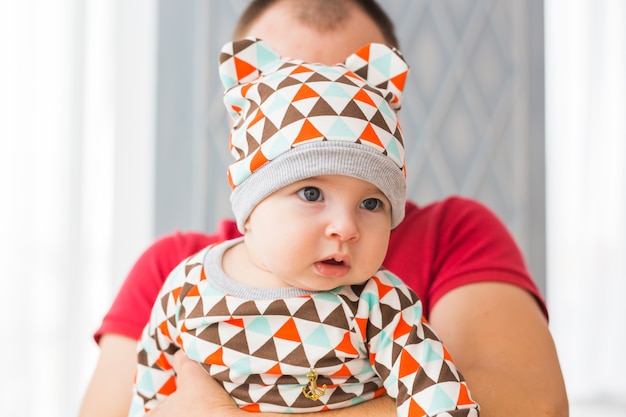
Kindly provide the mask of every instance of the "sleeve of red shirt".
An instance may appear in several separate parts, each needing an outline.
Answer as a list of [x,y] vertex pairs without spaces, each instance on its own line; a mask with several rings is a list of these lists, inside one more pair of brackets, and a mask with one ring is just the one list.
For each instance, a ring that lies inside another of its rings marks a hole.
[[428,317],[431,309],[441,297],[451,290],[467,284],[482,282],[502,282],[517,286],[532,294],[547,318],[548,314],[543,297],[531,276],[518,246],[502,221],[491,211],[479,202],[467,198],[453,197],[422,207],[417,207],[411,203],[407,203],[407,215],[399,227],[393,231],[385,266],[400,277],[418,293],[424,305],[424,313]]
[[139,340],[142,331],[149,319],[153,304],[165,280],[171,271],[182,261],[208,245],[223,240],[233,238],[239,235],[235,224],[231,221],[225,221],[220,224],[217,233],[209,235],[195,232],[181,233],[177,232],[161,237],[150,246],[139,258],[130,271],[119,291],[111,307],[93,336],[97,343],[103,334],[116,334]]

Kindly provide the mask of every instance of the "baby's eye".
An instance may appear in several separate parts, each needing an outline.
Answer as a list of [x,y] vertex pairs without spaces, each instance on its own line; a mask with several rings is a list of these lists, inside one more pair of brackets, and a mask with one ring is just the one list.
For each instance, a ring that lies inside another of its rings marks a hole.
[[372,211],[376,210],[382,207],[382,203],[383,204],[381,200],[376,198],[369,198],[365,200],[361,203],[361,207],[367,210]]
[[298,191],[298,195],[305,200],[313,202],[322,200],[322,194],[320,189],[316,187],[314,187],[308,186],[310,187],[305,187],[301,189]]

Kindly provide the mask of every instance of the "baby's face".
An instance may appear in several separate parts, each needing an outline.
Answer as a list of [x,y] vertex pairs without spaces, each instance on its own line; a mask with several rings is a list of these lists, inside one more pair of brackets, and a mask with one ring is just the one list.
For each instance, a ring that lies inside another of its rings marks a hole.
[[391,228],[391,205],[383,193],[371,183],[353,177],[338,175],[326,175],[299,181],[277,191],[259,203],[252,212],[245,225],[245,244],[252,266],[265,279],[258,285],[265,287],[280,287],[291,286],[309,290],[328,290],[344,285],[351,285],[363,282],[374,274],[381,265],[387,250]]

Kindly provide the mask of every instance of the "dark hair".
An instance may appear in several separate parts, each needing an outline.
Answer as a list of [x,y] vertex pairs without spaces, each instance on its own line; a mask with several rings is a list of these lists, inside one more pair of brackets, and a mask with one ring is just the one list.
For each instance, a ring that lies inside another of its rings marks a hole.
[[[290,5],[294,5],[294,11],[298,20],[302,23],[321,31],[332,30],[343,21],[346,15],[347,5],[353,4],[362,9],[379,28],[387,43],[397,48],[399,44],[392,21],[376,0],[287,0]],[[243,12],[238,20],[234,32],[234,39],[241,38],[247,30],[267,9],[280,0],[252,0]]]

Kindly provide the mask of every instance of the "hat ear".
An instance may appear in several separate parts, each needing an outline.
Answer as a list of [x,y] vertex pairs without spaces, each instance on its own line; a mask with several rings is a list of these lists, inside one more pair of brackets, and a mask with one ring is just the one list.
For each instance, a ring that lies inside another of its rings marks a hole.
[[280,62],[280,56],[274,51],[269,46],[266,42],[256,38],[246,38],[244,39],[228,43],[222,48],[219,60],[220,64],[219,69],[220,78],[225,88],[228,89],[240,84],[249,82],[259,77],[265,70],[274,66],[278,62]]
[[408,65],[398,50],[384,44],[378,43],[371,43],[364,46],[348,57],[345,62],[345,66],[373,86],[386,93],[385,97],[395,111],[400,108],[406,79],[408,72]]

